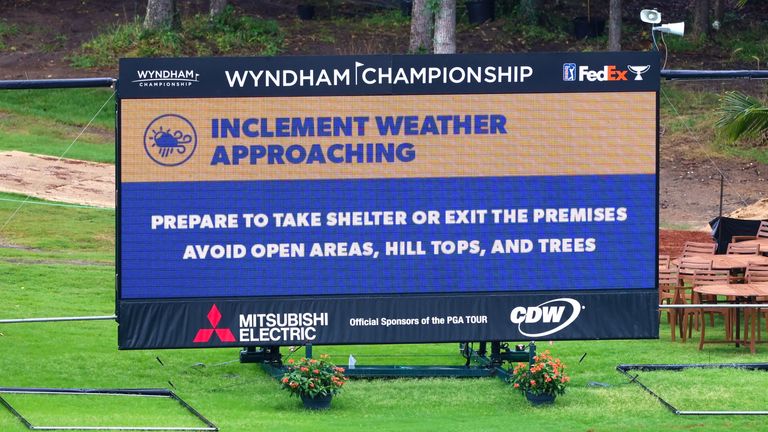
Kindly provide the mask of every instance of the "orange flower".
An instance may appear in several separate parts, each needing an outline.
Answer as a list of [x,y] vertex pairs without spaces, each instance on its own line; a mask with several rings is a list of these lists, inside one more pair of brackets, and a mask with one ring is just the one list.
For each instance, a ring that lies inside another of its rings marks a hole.
[[518,388],[521,386],[517,383],[514,383],[514,388]]
[[282,383],[288,383],[289,379],[288,377],[284,377],[282,380]]

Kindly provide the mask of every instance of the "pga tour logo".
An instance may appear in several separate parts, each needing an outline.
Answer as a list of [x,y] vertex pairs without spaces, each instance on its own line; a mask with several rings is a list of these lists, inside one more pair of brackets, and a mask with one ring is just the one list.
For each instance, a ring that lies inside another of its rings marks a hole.
[[515,307],[510,314],[510,320],[513,324],[517,324],[519,333],[527,337],[533,338],[544,337],[559,332],[574,322],[578,317],[581,311],[584,307],[577,300],[569,298],[558,298],[542,303],[537,306],[521,307],[523,306]]
[[576,79],[576,64],[574,63],[564,63],[563,66],[563,81],[575,81]]

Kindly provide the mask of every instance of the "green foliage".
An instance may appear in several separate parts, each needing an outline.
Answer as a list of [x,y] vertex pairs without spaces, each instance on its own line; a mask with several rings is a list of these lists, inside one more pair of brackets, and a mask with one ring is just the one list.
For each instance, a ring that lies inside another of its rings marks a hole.
[[344,374],[344,369],[330,362],[330,356],[323,354],[319,359],[309,358],[302,358],[296,362],[292,359],[288,360],[287,371],[280,380],[281,388],[289,391],[291,395],[315,397],[319,395],[325,396],[332,395],[339,393],[348,379]]
[[[704,37],[694,38],[690,36],[681,37],[669,36],[665,36],[663,41],[669,51],[675,53],[680,53],[684,52],[687,53],[701,51],[708,43]],[[660,33],[657,33],[657,41],[660,50],[663,50]]]
[[284,34],[275,20],[256,19],[238,13],[229,5],[222,14],[212,20],[206,15],[199,15],[183,20],[181,30],[163,29],[152,31],[144,30],[140,22],[122,24],[114,27],[83,44],[79,52],[70,58],[72,66],[84,68],[114,66],[120,57],[193,56],[218,55],[276,55],[283,49]]
[[[399,11],[392,10],[370,14],[363,17],[357,18],[338,17],[333,19],[335,25],[342,26],[353,32],[384,32],[389,33],[396,32],[409,31],[410,25],[410,19],[402,15]],[[333,37],[333,27],[322,26],[315,31],[320,33],[320,39],[327,39],[329,34]]]
[[740,21],[736,21],[732,25],[733,30],[722,35],[718,35],[715,39],[716,44],[723,50],[729,53],[732,58],[753,65],[758,69],[764,68],[768,60],[768,22],[758,23],[746,27]]
[[506,14],[506,19],[502,21],[502,27],[505,33],[515,38],[520,39],[527,45],[542,43],[562,42],[566,40],[568,36],[566,30],[570,23],[563,20],[557,16],[547,17],[544,21],[540,22],[537,17],[530,14],[537,12],[519,4],[512,7],[501,7],[502,11],[508,9],[512,10]]
[[723,136],[732,141],[738,140],[743,137],[764,137],[768,131],[768,107],[757,99],[737,91],[726,92],[722,98],[719,109],[720,117],[716,124],[716,126]]
[[504,31],[523,40],[525,44],[529,45],[537,43],[542,43],[561,42],[567,39],[567,34],[558,28],[548,28],[543,26],[528,24],[522,21],[515,19],[508,19],[503,25]]
[[4,21],[0,21],[0,51],[4,51],[8,48],[5,43],[4,39],[10,36],[12,36],[18,33],[19,29],[17,25],[8,23]]
[[68,39],[66,35],[60,34],[53,37],[52,41],[47,42],[43,42],[41,46],[40,45],[40,50],[45,53],[51,53],[64,48],[65,43]]
[[384,11],[368,15],[359,20],[364,26],[385,27],[410,27],[410,18],[404,15],[398,10],[390,10],[388,11]]

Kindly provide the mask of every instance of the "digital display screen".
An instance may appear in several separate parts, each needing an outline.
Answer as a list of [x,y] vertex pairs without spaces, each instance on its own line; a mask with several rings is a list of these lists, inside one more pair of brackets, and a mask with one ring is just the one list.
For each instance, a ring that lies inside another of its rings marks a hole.
[[[208,59],[125,60],[121,63],[119,232],[119,300],[133,311],[150,304],[171,308],[186,303],[223,311],[243,298],[278,306],[283,299],[339,305],[356,298],[362,310],[434,296],[433,309],[452,296],[506,298],[512,306],[556,292],[559,300],[578,292],[615,298],[636,291],[646,299],[656,288],[658,63],[649,53],[623,53],[617,62],[609,55],[481,56],[480,66],[473,56],[445,56],[446,67],[425,66],[438,56],[413,56],[398,67],[397,57],[349,58],[305,58],[286,65],[273,61],[262,70],[258,59],[238,60]],[[450,331],[442,329],[431,336],[397,336],[380,342],[451,340]],[[256,313],[232,311],[232,327],[254,325]],[[377,336],[361,336],[327,342],[378,342]],[[125,347],[157,346],[132,339]],[[625,337],[653,337],[651,330]],[[354,332],[353,318],[340,320]],[[639,313],[649,317],[648,305],[644,303]],[[241,339],[222,343],[261,342]],[[508,309],[505,322],[515,321]],[[161,346],[186,346],[182,341]],[[295,342],[282,337],[271,342]],[[345,70],[339,63],[355,64]]]

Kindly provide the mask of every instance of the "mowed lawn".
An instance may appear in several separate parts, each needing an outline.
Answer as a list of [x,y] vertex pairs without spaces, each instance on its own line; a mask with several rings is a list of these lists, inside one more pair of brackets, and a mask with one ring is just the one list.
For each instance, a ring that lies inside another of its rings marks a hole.
[[[499,379],[421,379],[357,380],[350,382],[328,412],[307,412],[255,364],[239,364],[237,349],[117,351],[117,325],[112,321],[0,324],[0,387],[126,388],[170,388],[225,431],[292,430],[331,431],[485,431],[534,429],[562,431],[673,430],[768,430],[768,420],[759,416],[676,416],[614,369],[622,363],[729,363],[766,362],[768,347],[761,344],[756,355],[730,345],[712,345],[699,352],[695,343],[670,342],[667,323],[663,317],[659,340],[539,342],[539,350],[548,349],[567,364],[573,383],[552,407],[535,408]],[[17,195],[0,195],[0,319],[57,316],[110,315],[114,312],[115,268],[115,212],[108,210],[53,206]],[[127,400],[119,397],[10,395],[6,397],[38,426],[137,426],[170,427],[202,425],[169,400]],[[732,370],[693,371],[640,373],[640,379],[682,410],[768,410],[768,373]],[[86,95],[87,104],[75,110],[78,98],[60,95],[35,112],[32,94],[0,97],[0,135],[17,136],[39,125],[53,124],[63,146],[41,150],[19,137],[12,148],[59,156],[112,92],[95,89]],[[328,353],[343,366],[352,353],[360,364],[419,365],[463,365],[457,344],[424,344],[420,345],[314,347],[314,354]],[[79,140],[69,151],[82,152],[84,159],[114,161],[114,150],[108,138],[114,113],[110,104],[103,119],[98,118],[98,130],[81,144]],[[0,407],[0,432],[28,430],[6,410]],[[68,109],[76,113],[71,119]]]

